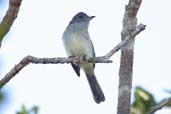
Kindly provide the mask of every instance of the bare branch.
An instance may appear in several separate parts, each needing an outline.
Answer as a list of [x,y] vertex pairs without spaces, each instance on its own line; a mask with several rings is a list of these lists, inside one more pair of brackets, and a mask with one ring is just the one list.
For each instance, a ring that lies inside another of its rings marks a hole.
[[[125,11],[123,19],[123,28],[121,34],[121,38],[123,42],[126,39],[131,39],[127,44],[127,45],[122,48],[121,52],[121,56],[119,74],[119,82],[118,95],[118,99],[117,114],[130,114],[130,106],[131,92],[132,84],[133,66],[134,48],[134,39],[137,34],[135,34],[135,31],[138,31],[137,26],[137,20],[136,16],[141,4],[142,0],[129,0],[129,2],[127,6],[125,7]],[[109,54],[110,56],[110,53]]]
[[[31,56],[27,56],[23,58],[20,62],[11,69],[0,81],[0,88],[1,88],[8,82],[21,70],[30,63],[37,64],[54,64],[63,63],[61,64],[66,63],[81,63],[85,62],[102,63],[111,63],[112,61],[108,59],[122,47],[127,44],[127,43],[130,39],[128,36],[128,38],[124,40],[121,42],[116,46],[109,52],[110,54],[111,55],[107,54],[105,56],[97,57],[92,58],[88,60],[82,60],[81,58],[77,57],[61,58],[63,57],[53,58],[39,58]],[[132,35],[135,35],[139,33],[145,29],[145,25],[141,24],[140,24],[133,33]]]
[[148,113],[146,114],[154,114],[154,113],[162,108],[170,103],[171,103],[171,98],[170,98],[163,100],[163,101],[156,105],[152,107]]
[[1,42],[4,36],[7,34],[11,27],[18,14],[19,10],[22,0],[9,0],[9,6],[5,16],[4,17],[1,23],[0,24],[0,45],[1,43]]
[[105,55],[106,59],[108,59],[116,52],[121,48],[123,47],[123,45],[127,44],[130,39],[134,39],[137,34],[138,34],[145,29],[146,25],[140,24],[136,27],[136,28],[131,34],[126,36],[125,38],[126,39],[121,42],[116,46],[109,52]]
[[0,81],[0,88],[1,88],[15,76],[20,71],[26,66],[30,63],[37,64],[55,64],[62,63],[60,64],[67,63],[80,63],[87,62],[102,63],[110,63],[113,61],[109,60],[100,60],[97,58],[98,59],[94,58],[93,58],[89,60],[82,60],[82,58],[74,57],[64,58],[60,57],[56,58],[39,58],[31,56],[26,56],[7,73]]

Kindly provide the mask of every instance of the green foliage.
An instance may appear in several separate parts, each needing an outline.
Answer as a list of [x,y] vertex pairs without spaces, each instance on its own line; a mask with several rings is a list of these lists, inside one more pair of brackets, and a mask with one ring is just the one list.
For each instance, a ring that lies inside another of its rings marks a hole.
[[10,29],[11,25],[12,24],[8,22],[4,20],[4,21],[1,22],[0,27],[0,44],[1,44],[3,37],[7,34]]
[[[150,111],[150,110],[153,106],[158,104],[161,103],[162,99],[160,102],[156,102],[156,101],[153,95],[152,94],[141,87],[137,86],[139,87],[136,87],[134,95],[135,99],[133,103],[132,102],[131,113],[134,114],[145,114]],[[165,106],[171,108],[171,103],[170,103]],[[169,93],[167,90],[167,93],[171,94],[170,90]]]
[[0,104],[1,104],[3,100],[4,102],[4,97],[5,97],[3,92],[0,92]]
[[23,105],[21,109],[22,110],[16,113],[18,114],[29,114],[29,111],[27,111],[26,107]]
[[32,108],[28,110],[29,109],[26,109],[25,105],[22,105],[21,111],[17,112],[17,114],[38,114],[38,107],[37,106],[33,106]]
[[[4,85],[5,84],[0,83],[0,90]],[[1,46],[1,41],[0,44]]]
[[134,95],[135,99],[135,100],[132,105],[131,110],[132,110],[132,114],[143,114],[147,113],[152,106],[156,105],[156,102],[152,94],[147,91],[141,87],[136,87]]

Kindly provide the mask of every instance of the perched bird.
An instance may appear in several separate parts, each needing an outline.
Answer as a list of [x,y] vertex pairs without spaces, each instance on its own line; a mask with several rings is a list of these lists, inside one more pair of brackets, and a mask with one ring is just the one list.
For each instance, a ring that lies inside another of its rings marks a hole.
[[[94,18],[96,16],[89,16],[85,13],[84,12],[80,12],[74,16],[67,27],[63,34],[63,37],[62,37],[65,49],[68,55],[69,56],[80,57],[84,57],[85,59],[89,59],[95,57],[95,54],[93,45],[88,32],[88,28],[90,20]],[[83,63],[77,64],[71,63],[72,66],[78,76],[80,76],[80,68],[82,68],[85,73],[86,76],[90,86],[95,102],[99,104],[101,102],[105,100],[105,97],[99,84],[94,73],[95,64],[91,63]]]

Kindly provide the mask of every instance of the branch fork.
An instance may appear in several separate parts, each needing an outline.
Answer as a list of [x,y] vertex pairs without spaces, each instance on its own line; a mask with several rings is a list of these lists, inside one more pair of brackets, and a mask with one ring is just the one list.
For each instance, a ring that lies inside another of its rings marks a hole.
[[[60,64],[69,63],[80,63],[84,62],[101,63],[112,63],[112,61],[108,59],[111,57],[111,56],[128,43],[128,41],[133,37],[129,36],[124,40],[122,41],[117,45],[110,51],[106,54],[107,55],[91,58],[87,60],[85,60],[79,57],[72,57],[66,58],[62,57],[50,58],[40,58],[34,57],[29,55],[25,57],[9,71],[0,81],[0,88],[1,88],[6,84],[18,73],[26,66],[31,63],[34,64],[57,64],[62,63]],[[146,26],[142,24],[141,24],[136,27],[136,28],[132,33],[133,36],[135,36],[145,29]]]

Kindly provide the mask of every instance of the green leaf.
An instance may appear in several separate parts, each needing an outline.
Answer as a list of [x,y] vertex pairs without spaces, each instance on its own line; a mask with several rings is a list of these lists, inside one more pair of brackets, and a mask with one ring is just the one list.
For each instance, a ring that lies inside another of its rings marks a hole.
[[[135,99],[135,100],[132,105],[131,109],[134,111],[141,113],[139,114],[144,114],[149,111],[152,106],[156,105],[156,102],[152,94],[141,87],[137,86],[139,87],[136,87],[134,95]],[[135,114],[137,113],[132,113]]]

